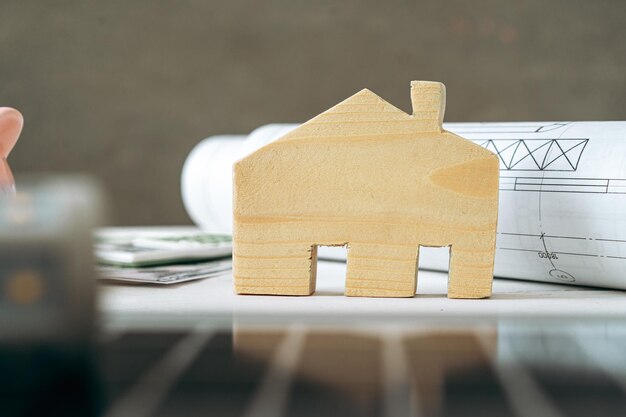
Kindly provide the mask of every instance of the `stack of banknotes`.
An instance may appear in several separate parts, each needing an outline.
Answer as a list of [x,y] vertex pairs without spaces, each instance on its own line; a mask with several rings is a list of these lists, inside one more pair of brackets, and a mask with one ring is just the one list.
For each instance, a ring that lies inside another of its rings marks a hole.
[[209,234],[196,231],[186,231],[178,232],[174,230],[161,231],[147,229],[118,233],[108,228],[96,232],[94,239],[94,250],[96,258],[100,264],[99,271],[101,279],[138,283],[155,284],[174,284],[192,280],[208,278],[224,274],[231,270],[232,237],[226,234]]

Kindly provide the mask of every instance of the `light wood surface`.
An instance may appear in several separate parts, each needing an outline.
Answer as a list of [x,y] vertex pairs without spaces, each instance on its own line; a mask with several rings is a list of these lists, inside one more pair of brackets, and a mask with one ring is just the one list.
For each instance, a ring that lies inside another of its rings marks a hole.
[[412,115],[406,114],[368,90],[363,90],[309,121],[290,133],[236,163],[234,167],[234,269],[235,291],[241,294],[309,295],[315,291],[317,246],[348,246],[348,259],[345,294],[351,296],[386,297],[413,297],[416,290],[417,265],[420,246],[451,246],[451,255],[448,294],[449,298],[483,298],[491,296],[497,215],[499,170],[497,155],[441,128],[445,107],[445,88],[442,83],[415,81],[411,83]]

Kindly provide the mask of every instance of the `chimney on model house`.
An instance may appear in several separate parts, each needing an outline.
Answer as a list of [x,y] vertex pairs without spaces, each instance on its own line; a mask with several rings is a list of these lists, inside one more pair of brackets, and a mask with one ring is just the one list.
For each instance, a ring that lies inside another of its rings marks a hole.
[[438,82],[422,81],[411,81],[411,99],[413,111],[413,117],[418,121],[423,122],[424,127],[424,131],[441,131],[445,108],[445,101],[446,96],[444,84]]

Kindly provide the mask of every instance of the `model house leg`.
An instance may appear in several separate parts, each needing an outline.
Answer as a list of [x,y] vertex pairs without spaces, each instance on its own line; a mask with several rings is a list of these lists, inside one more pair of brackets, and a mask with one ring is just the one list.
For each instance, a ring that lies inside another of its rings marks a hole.
[[492,288],[493,275],[494,249],[486,250],[479,248],[465,248],[452,245],[451,252],[448,288],[448,298],[486,298],[491,296]]
[[380,245],[376,248],[371,246],[354,244],[349,246],[347,268],[346,286],[345,295],[350,296],[377,297],[414,297],[416,289],[416,276],[418,248]]
[[233,258],[233,270],[236,294],[293,295],[310,295],[315,291],[317,256],[317,248],[300,244],[253,244],[236,246]]

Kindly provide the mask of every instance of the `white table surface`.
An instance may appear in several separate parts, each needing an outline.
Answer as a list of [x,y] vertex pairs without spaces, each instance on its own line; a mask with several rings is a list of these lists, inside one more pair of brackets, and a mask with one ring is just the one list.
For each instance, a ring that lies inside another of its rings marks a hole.
[[571,317],[578,316],[597,316],[626,317],[626,292],[621,291],[500,279],[494,280],[493,295],[489,300],[453,300],[445,298],[447,273],[420,270],[418,278],[418,294],[413,298],[373,298],[345,297],[343,293],[345,284],[345,264],[338,262],[319,261],[317,290],[314,295],[301,297],[283,296],[255,296],[234,294],[231,273],[218,277],[168,286],[101,283],[100,289],[100,308],[105,317],[118,317],[134,313],[159,314],[253,315],[262,314],[283,316],[323,314],[327,315],[356,314],[373,315],[452,316],[485,316],[489,317],[510,316],[532,317],[539,316]]

